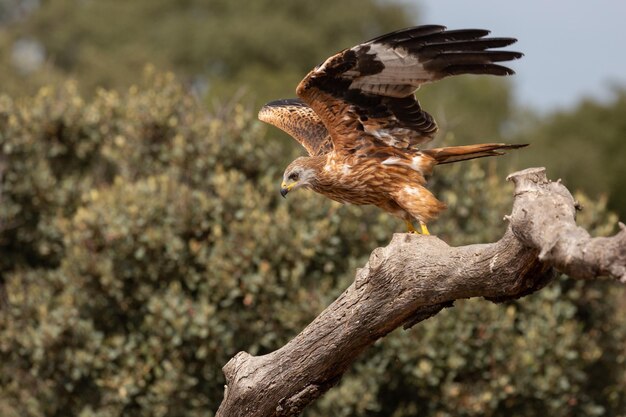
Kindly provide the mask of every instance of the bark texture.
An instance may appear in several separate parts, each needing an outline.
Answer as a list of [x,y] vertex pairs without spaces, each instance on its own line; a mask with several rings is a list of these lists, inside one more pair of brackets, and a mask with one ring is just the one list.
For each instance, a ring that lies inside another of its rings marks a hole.
[[560,271],[578,279],[591,279],[604,274],[626,282],[626,227],[620,223],[620,232],[610,238],[591,238],[587,232],[574,224],[577,204],[567,189],[559,182],[548,182],[543,168],[532,168],[509,175],[508,179],[515,183],[515,200],[511,215],[505,217],[510,223],[503,237],[495,243],[452,247],[434,236],[395,234],[387,247],[374,249],[365,267],[357,270],[354,283],[295,338],[278,350],[267,355],[255,357],[243,352],[239,353],[223,367],[227,383],[222,403],[216,416],[295,416],[335,384],[358,355],[367,347],[399,326],[409,327],[434,315],[458,299],[480,297],[496,302],[518,298],[541,289]]

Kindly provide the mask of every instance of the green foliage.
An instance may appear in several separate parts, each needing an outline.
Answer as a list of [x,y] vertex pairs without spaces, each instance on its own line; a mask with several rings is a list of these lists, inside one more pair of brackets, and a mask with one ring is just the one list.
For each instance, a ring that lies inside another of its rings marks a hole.
[[[284,96],[293,96],[298,81],[322,59],[340,49],[378,35],[410,24],[406,8],[388,1],[356,0],[307,2],[303,1],[257,0],[252,2],[239,0],[137,0],[125,2],[110,0],[88,1],[59,0],[51,2],[43,2],[18,25],[10,26],[0,41],[0,65],[4,78],[3,88],[21,92],[60,74],[77,77],[84,89],[93,90],[97,87],[127,87],[148,62],[161,69],[173,71],[202,90],[207,89],[212,100],[218,96],[227,100],[240,90],[261,101]],[[11,63],[11,50],[20,38],[40,42],[50,63],[33,73],[22,74]]]
[[100,113],[96,103],[86,105],[77,94],[74,83],[69,83],[63,88],[57,89],[43,88],[35,98],[28,98],[17,102],[4,95],[0,100],[0,163],[3,167],[2,196],[0,208],[0,248],[4,255],[0,260],[0,272],[20,265],[37,266],[53,266],[59,263],[62,253],[62,237],[55,220],[61,210],[70,215],[76,205],[82,193],[104,180],[106,168],[100,154],[101,140],[106,126],[101,123],[104,115]]
[[142,415],[203,415],[218,405],[223,385],[221,366],[240,349],[260,354],[278,347],[322,310],[336,291],[337,277],[345,276],[368,250],[378,244],[359,223],[344,224],[336,206],[314,195],[295,200],[289,210],[277,193],[278,168],[273,163],[282,153],[279,143],[263,140],[259,122],[251,122],[250,113],[237,106],[223,119],[210,116],[168,76],[155,76],[146,88],[131,88],[126,96],[104,91],[85,104],[71,84],[59,89],[46,89],[34,98],[16,102],[4,96],[2,149],[6,167],[1,208],[4,221],[0,236],[3,264],[10,302],[0,316],[3,404],[22,415],[82,414],[118,415],[130,412]]
[[[387,242],[392,232],[403,230],[403,224],[374,209],[340,206],[312,193],[298,192],[285,201],[279,197],[278,184],[286,156],[283,143],[256,121],[245,107],[237,104],[212,116],[170,76],[149,71],[145,82],[124,94],[101,90],[91,99],[83,100],[72,83],[43,90],[31,99],[0,98],[2,180],[0,251],[8,302],[0,312],[0,414],[4,416],[195,416],[215,412],[223,394],[222,366],[240,349],[259,355],[278,348],[302,329],[352,281],[355,267],[363,264],[372,249]],[[500,307],[480,300],[465,301],[407,332],[398,331],[376,344],[334,390],[305,413],[310,416],[511,415],[615,415],[624,408],[624,309],[619,307],[617,289],[606,283],[575,283],[565,280],[537,294]],[[503,232],[512,190],[490,169],[472,162],[440,168],[434,187],[450,208],[445,218],[432,225],[432,230],[455,245],[495,239]],[[600,233],[609,233],[616,220],[602,204],[580,198],[586,207],[580,221]]]

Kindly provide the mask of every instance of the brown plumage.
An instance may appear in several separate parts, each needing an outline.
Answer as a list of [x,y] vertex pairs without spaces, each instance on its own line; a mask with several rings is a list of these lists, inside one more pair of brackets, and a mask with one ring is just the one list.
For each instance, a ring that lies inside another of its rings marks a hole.
[[513,70],[495,63],[520,58],[520,52],[493,50],[516,42],[514,38],[487,38],[488,31],[479,29],[447,30],[444,26],[429,25],[404,29],[381,36],[333,55],[309,73],[296,88],[299,99],[289,99],[270,102],[261,109],[259,118],[286,131],[305,147],[310,156],[296,159],[285,170],[281,191],[283,195],[296,188],[309,188],[338,202],[356,204],[372,204],[406,221],[412,231],[411,220],[418,220],[426,233],[425,224],[436,217],[446,206],[424,187],[435,165],[503,154],[505,150],[527,146],[495,143],[428,149],[418,148],[436,135],[437,125],[431,115],[422,110],[413,93],[422,85],[451,75],[472,74],[511,75]]

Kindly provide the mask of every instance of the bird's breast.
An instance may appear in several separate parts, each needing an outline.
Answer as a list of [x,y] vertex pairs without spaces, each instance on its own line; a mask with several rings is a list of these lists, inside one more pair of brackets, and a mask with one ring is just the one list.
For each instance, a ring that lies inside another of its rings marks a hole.
[[399,186],[404,186],[412,184],[423,185],[424,181],[423,177],[409,167],[398,165],[384,165],[376,158],[348,157],[340,158],[336,157],[328,159],[318,179],[318,183],[312,188],[317,192],[339,202],[360,205],[370,204],[379,205],[382,199],[387,199],[392,191]]

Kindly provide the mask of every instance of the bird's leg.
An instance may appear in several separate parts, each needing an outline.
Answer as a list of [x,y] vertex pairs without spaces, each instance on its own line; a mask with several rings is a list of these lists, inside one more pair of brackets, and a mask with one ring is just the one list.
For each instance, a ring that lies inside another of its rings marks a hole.
[[430,235],[429,231],[425,223],[424,223],[420,221],[421,233],[424,235]]
[[414,227],[411,221],[409,220],[405,220],[405,223],[407,228],[407,232],[409,233],[418,234],[417,230]]

